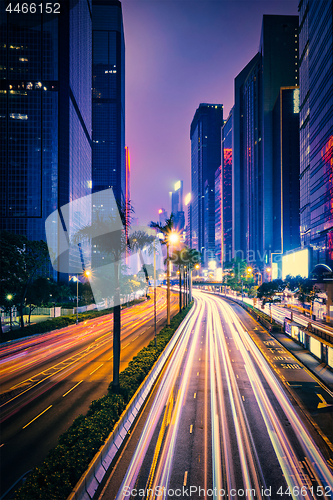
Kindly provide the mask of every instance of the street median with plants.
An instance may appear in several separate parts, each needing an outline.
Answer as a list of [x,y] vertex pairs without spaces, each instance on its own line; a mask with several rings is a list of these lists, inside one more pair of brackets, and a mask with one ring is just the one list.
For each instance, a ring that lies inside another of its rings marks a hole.
[[120,389],[118,394],[113,393],[111,383],[107,395],[91,403],[87,416],[79,415],[67,431],[59,437],[58,444],[48,455],[42,464],[31,472],[25,483],[17,492],[15,498],[17,500],[63,500],[67,498],[97,452],[113,429],[130,400],[149,372],[190,309],[192,303],[171,319],[170,327],[164,327],[156,336],[156,347],[154,339],[135,356],[124,371],[119,375]]

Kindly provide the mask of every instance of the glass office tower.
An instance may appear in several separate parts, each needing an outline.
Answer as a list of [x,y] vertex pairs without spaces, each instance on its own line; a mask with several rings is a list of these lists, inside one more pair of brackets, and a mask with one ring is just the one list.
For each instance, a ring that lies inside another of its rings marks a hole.
[[222,185],[223,207],[223,261],[231,261],[232,257],[233,228],[232,227],[232,175],[233,153],[233,107],[222,129],[222,156],[223,174]]
[[207,267],[209,260],[215,260],[215,173],[217,169],[221,164],[221,129],[223,122],[223,104],[200,104],[193,118],[190,129],[191,149],[191,219],[192,247],[200,251],[202,255],[202,263]]
[[116,200],[125,200],[126,194],[126,169],[125,146],[125,47],[121,3],[117,0],[93,0],[92,22],[93,36],[92,112],[93,128],[93,157],[92,170],[93,192],[97,192],[112,187]]
[[273,133],[273,109],[281,87],[294,86],[298,85],[298,16],[280,16],[264,15],[260,43],[259,52],[237,76],[235,82],[233,173],[233,217],[234,239],[233,255],[254,263],[262,270],[270,261],[272,253],[280,251],[280,247],[276,248],[274,239],[275,227],[273,196],[276,188],[274,184],[273,159],[274,144],[277,139]]
[[[1,12],[1,36],[0,90],[1,106],[0,118],[1,128],[1,229],[25,235],[32,240],[45,240],[45,220],[55,209],[91,193],[91,19],[90,14],[91,2],[80,0],[69,9],[67,3],[61,3],[61,15],[34,14],[14,15]],[[80,213],[69,213],[69,217],[63,223],[70,237],[81,224],[90,222],[90,207],[83,206]],[[73,252],[69,259],[79,259],[78,252]],[[57,274],[53,271],[55,279]]]
[[281,87],[280,91],[273,109],[273,134],[274,138],[273,147],[273,184],[274,188],[273,197],[273,248],[280,253],[284,253],[299,248],[300,244],[300,227],[299,164],[299,87]]
[[313,250],[313,265],[323,263],[333,269],[333,143],[333,45],[332,24],[333,20],[332,3],[325,0],[301,0],[299,3],[300,21],[300,147],[301,155],[300,159],[301,235],[302,246],[312,245]]

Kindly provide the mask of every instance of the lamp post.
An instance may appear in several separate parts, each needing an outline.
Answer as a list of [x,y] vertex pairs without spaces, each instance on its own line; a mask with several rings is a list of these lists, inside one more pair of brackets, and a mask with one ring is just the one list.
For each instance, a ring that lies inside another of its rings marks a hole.
[[11,300],[13,299],[13,295],[12,294],[8,294],[6,297],[6,298],[10,303],[10,330],[12,330],[12,309]]
[[[79,302],[78,297],[78,282],[79,282],[78,278],[78,274],[76,275],[77,291],[77,299],[76,316],[76,324],[78,324],[78,306]],[[83,276],[88,277],[91,275],[91,271],[87,270],[83,272]]]
[[166,234],[167,258],[167,326],[170,326],[170,262],[169,251],[170,243],[176,243],[179,241],[179,237],[178,233],[172,231]]
[[154,254],[154,332],[155,348],[157,344],[156,338],[157,332],[156,312],[156,247],[155,238],[154,241],[154,246],[153,248],[154,252],[153,256]]

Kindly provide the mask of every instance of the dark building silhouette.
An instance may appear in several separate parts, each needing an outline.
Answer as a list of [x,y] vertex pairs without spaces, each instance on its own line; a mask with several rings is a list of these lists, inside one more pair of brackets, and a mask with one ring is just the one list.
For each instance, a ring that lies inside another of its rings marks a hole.
[[[52,16],[36,13],[17,16],[1,12],[1,62],[0,67],[1,91],[0,95],[1,107],[1,228],[13,232],[26,235],[31,240],[45,240],[45,220],[55,210],[72,201],[89,194],[91,190],[91,32],[90,2],[79,0],[71,10],[66,2],[61,3],[61,14]],[[80,214],[71,212],[63,222],[70,237],[82,222],[89,223],[91,214],[90,207],[82,207]],[[70,259],[79,260],[79,251],[70,254]],[[55,224],[54,239],[61,229]]]
[[116,200],[125,200],[126,194],[125,126],[125,47],[121,3],[117,0],[93,0],[92,5],[93,54],[92,77],[92,117],[93,127],[92,170],[93,192],[97,192],[112,187]]
[[312,246],[313,265],[323,263],[333,269],[333,138],[333,39],[332,31],[333,13],[332,2],[325,0],[301,0],[299,4],[300,24],[300,48],[299,55],[300,77],[300,215],[301,241],[302,247]]
[[202,263],[207,267],[209,260],[215,260],[215,174],[216,170],[221,164],[221,127],[223,123],[223,108],[222,104],[200,104],[193,118],[190,129],[191,149],[191,232],[192,236],[191,239],[192,247],[198,250],[202,253]]
[[234,242],[233,255],[257,264],[261,269],[270,262],[272,253],[282,251],[279,247],[275,248],[274,236],[276,229],[274,215],[274,180],[273,157],[275,137],[273,133],[273,109],[281,87],[298,86],[298,16],[278,16],[264,15],[263,20],[259,52],[240,73],[235,80],[234,135],[233,166],[233,214]]
[[299,183],[299,87],[289,87],[285,88],[281,87],[280,91],[273,109],[273,202],[273,248],[283,253],[296,249],[300,246]]

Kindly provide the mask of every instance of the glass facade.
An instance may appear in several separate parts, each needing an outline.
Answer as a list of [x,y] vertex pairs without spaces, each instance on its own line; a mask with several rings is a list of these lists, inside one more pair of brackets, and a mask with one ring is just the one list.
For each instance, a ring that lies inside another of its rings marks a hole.
[[301,120],[300,124],[301,138],[301,229],[302,245],[310,244],[313,249],[313,265],[320,263],[325,263],[333,269],[333,125],[333,66],[332,3],[325,0],[304,0],[299,3],[300,19],[300,38],[302,42],[302,51],[300,51],[301,91]]
[[233,110],[231,110],[222,130],[222,158],[223,172],[222,176],[223,218],[223,253],[222,257],[223,261],[231,261],[232,257],[232,243],[233,239],[232,230],[232,168],[233,156],[232,152],[233,130]]
[[[80,0],[72,9],[63,12],[62,16],[49,19],[47,15],[26,14],[24,26],[16,24],[15,18],[9,15],[1,20],[1,52],[0,75],[1,119],[1,222],[1,228],[24,235],[33,240],[45,239],[45,220],[55,210],[75,199],[90,193],[91,166],[91,20],[87,1]],[[66,229],[70,234],[75,230],[76,224],[73,215],[67,220]],[[90,208],[84,207],[80,220],[90,221]]]
[[126,169],[125,146],[125,48],[121,4],[118,0],[93,0],[93,87],[92,96],[93,144],[93,162],[92,173],[93,193],[112,187],[116,200],[125,200],[126,194]]
[[222,189],[222,165],[215,171],[215,256],[217,264],[217,267],[223,267],[223,240],[222,236],[223,232],[223,223],[222,214],[223,210]]
[[[300,244],[299,187],[300,183],[299,176],[299,87],[291,87],[289,88],[281,88],[273,110],[273,132],[275,140],[273,146],[273,183],[274,187],[273,200],[273,244],[272,251],[278,253],[284,253],[299,248]],[[277,261],[281,261],[280,257]]]
[[223,108],[222,104],[200,104],[195,114],[190,128],[191,150],[191,219],[192,247],[200,251],[202,255],[202,263],[207,267],[209,260],[215,260],[215,174],[216,170],[221,164],[221,128],[223,124]]
[[266,265],[274,248],[274,194],[275,190],[273,166],[274,146],[276,139],[273,133],[273,108],[281,87],[298,85],[298,16],[276,16],[264,15],[263,20],[259,52],[235,79],[234,145],[233,152],[233,193],[234,197],[233,214],[233,256],[245,259],[249,262],[255,262],[260,269]]

